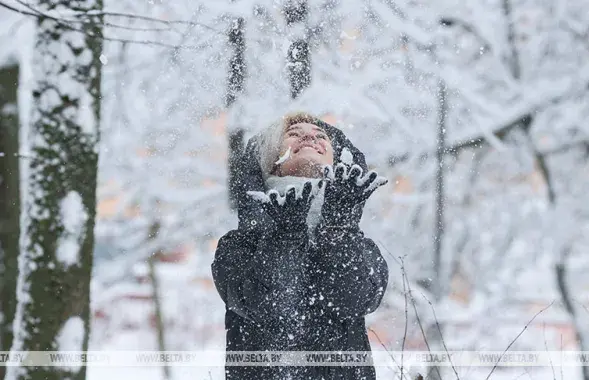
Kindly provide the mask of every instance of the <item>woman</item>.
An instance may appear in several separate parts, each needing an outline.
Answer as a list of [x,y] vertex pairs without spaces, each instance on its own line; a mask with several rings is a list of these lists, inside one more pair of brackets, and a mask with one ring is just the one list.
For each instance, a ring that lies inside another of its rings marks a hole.
[[[388,281],[388,267],[375,243],[364,236],[359,225],[365,200],[387,180],[372,172],[367,173],[364,156],[338,129],[308,114],[294,114],[250,140],[241,161],[238,201],[239,227],[220,238],[212,268],[215,285],[226,306],[227,351],[370,351],[364,317],[380,306]],[[349,367],[321,366],[293,367],[247,367],[226,365],[226,379],[376,379],[373,365]]]

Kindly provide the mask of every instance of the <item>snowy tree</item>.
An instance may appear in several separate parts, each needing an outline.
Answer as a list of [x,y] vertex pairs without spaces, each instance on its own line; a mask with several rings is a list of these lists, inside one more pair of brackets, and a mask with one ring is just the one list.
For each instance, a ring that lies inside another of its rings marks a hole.
[[284,11],[287,27],[290,30],[289,37],[292,41],[288,49],[287,56],[287,67],[291,98],[296,99],[307,86],[308,88],[311,78],[311,53],[309,48],[307,19],[308,5],[306,0],[298,0],[296,1],[290,1],[286,2]]
[[[245,30],[245,21],[243,17],[238,17],[233,20],[228,33],[228,39],[233,52],[229,62],[227,93],[226,98],[226,107],[229,108],[235,101],[237,97],[242,92],[246,74],[245,51],[246,47]],[[237,196],[236,192],[239,185],[238,163],[240,159],[240,155],[244,147],[244,129],[239,127],[234,129],[229,133],[228,140],[229,153],[228,160],[228,174],[229,180],[228,189],[229,200],[232,208],[236,209]]]
[[[20,214],[19,163],[18,156],[19,126],[17,100],[18,78],[19,68],[14,59],[4,67],[0,67],[0,350],[9,351],[12,343],[12,323],[14,316],[16,301],[17,258],[19,250],[20,222]],[[0,371],[0,377],[4,377],[5,366]]]
[[[546,210],[557,199],[565,203],[575,223],[586,224],[582,217],[585,206],[571,198],[572,182],[585,182],[579,178],[563,180],[565,167],[581,172],[587,164],[582,154],[586,133],[579,117],[586,113],[587,74],[577,55],[587,57],[588,51],[566,25],[579,25],[580,5],[559,3],[556,10],[553,5],[516,1],[506,6],[506,2],[443,4],[443,8],[411,9],[401,3],[396,12],[402,20],[413,19],[421,31],[406,38],[405,56],[412,63],[406,66],[408,87],[423,87],[425,99],[435,93],[423,85],[432,74],[443,77],[448,84],[447,144],[445,241],[442,246],[443,280],[434,286],[441,286],[444,294],[451,290],[450,277],[464,270],[474,290],[467,308],[469,317],[478,330],[457,341],[459,347],[481,347],[481,336],[488,336],[489,324],[498,317],[492,310],[501,310],[515,300],[514,281],[545,258],[553,261],[560,256],[551,241],[556,240],[554,222],[565,220]],[[426,280],[433,277],[431,232],[434,227],[435,207],[433,199],[436,144],[434,121],[426,115],[434,116],[435,104],[429,101],[415,122],[405,116],[397,118],[396,129],[408,132],[398,140],[403,146],[392,145],[390,161],[396,165],[392,174],[399,179],[399,187],[411,185],[413,198],[399,196],[391,225],[380,227],[371,222],[371,229],[383,231],[378,235],[391,237],[385,245],[399,248],[415,265],[409,267],[409,277]],[[438,318],[456,322],[456,310],[451,302],[447,314],[439,313]],[[417,98],[411,98],[409,106],[415,107]],[[436,306],[444,311],[447,300]],[[428,313],[429,306],[424,303],[423,314]],[[502,33],[497,33],[497,25],[503,25]],[[514,70],[514,60],[520,62]],[[416,28],[405,28],[409,33]],[[586,243],[576,240],[575,245]],[[557,21],[551,15],[558,14]]]
[[[23,236],[18,263],[17,304],[12,351],[82,351],[87,349],[90,318],[90,280],[94,234],[100,112],[101,54],[102,48],[102,0],[93,0],[57,3],[43,0],[31,7],[38,16],[36,39],[33,59],[34,81],[31,127],[23,144],[27,159],[23,176],[25,183],[23,198]],[[85,379],[86,368],[77,367],[11,367],[6,377],[12,379]],[[71,16],[77,12],[84,12],[87,18],[74,27],[54,16],[65,14]]]
[[[439,2],[374,0],[354,2],[334,1],[220,0],[210,4],[147,2],[110,2],[105,22],[103,122],[99,197],[115,209],[98,222],[97,235],[115,249],[98,259],[97,282],[130,274],[122,269],[157,252],[172,250],[188,241],[196,241],[200,251],[210,252],[209,243],[234,226],[225,195],[231,182],[227,162],[243,140],[294,108],[328,116],[365,152],[370,165],[391,179],[389,190],[375,194],[366,207],[362,229],[380,243],[393,269],[399,256],[403,258],[423,325],[435,330],[438,321],[451,348],[504,348],[530,318],[522,291],[541,287],[533,274],[541,269],[549,275],[543,297],[562,299],[564,315],[580,326],[585,313],[578,276],[588,265],[583,253],[589,243],[582,232],[587,230],[586,186],[587,152],[588,81],[587,4],[570,2],[496,1]],[[403,325],[405,296],[400,276],[393,276],[386,300],[375,318],[386,318],[392,341],[399,339],[398,328]],[[296,40],[307,42],[305,62],[293,62],[309,69],[296,99],[292,99],[292,53]],[[445,130],[441,140],[439,85],[441,78],[446,86]],[[522,348],[536,348],[544,342],[523,336],[517,343]],[[292,12],[298,21],[289,23],[292,5],[304,6],[304,12]],[[414,314],[409,317],[413,335],[421,335]],[[149,231],[156,223],[160,228],[156,237]],[[443,238],[435,238],[441,222]]]

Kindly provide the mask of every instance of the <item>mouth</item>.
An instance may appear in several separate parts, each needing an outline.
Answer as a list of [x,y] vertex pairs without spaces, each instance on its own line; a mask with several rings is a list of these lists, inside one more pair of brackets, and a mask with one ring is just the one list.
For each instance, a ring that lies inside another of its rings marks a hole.
[[310,148],[316,151],[317,153],[322,155],[323,153],[322,149],[318,146],[308,143],[304,143],[302,144],[294,150],[295,155],[297,153],[304,148]]

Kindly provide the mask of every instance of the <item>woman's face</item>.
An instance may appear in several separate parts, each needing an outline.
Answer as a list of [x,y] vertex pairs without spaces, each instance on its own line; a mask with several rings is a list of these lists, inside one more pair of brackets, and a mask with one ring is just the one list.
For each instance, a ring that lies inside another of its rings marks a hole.
[[322,173],[321,168],[325,165],[333,165],[333,149],[329,138],[323,129],[313,124],[307,123],[297,123],[286,128],[283,134],[280,150],[280,156],[281,158],[290,147],[291,150],[289,158],[278,166],[277,175],[284,176],[319,177]]

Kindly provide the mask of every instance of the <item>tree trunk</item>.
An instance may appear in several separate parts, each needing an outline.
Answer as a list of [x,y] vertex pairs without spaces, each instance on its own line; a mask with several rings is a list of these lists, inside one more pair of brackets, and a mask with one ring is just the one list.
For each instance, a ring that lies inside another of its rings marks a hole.
[[440,301],[444,288],[444,282],[442,272],[442,248],[444,233],[444,213],[445,209],[444,176],[445,141],[446,129],[447,98],[445,82],[441,79],[439,81],[437,97],[438,101],[437,142],[436,159],[435,196],[435,215],[434,244],[434,273],[435,277],[432,291],[435,297],[436,302]]
[[[228,79],[228,86],[226,100],[226,107],[229,108],[236,101],[238,94],[242,92],[246,73],[245,58],[245,22],[243,18],[238,18],[234,20],[229,32],[229,42],[233,49],[233,54],[230,61]],[[238,127],[230,132],[228,137],[229,153],[228,159],[229,197],[230,205],[233,210],[237,210],[238,194],[238,189],[240,182],[239,164],[240,158],[244,144],[243,140],[244,132],[243,128]]]
[[308,8],[306,0],[291,0],[286,4],[284,12],[287,24],[291,29],[290,36],[293,40],[288,50],[287,56],[288,68],[288,74],[292,99],[296,99],[310,83],[311,79],[311,69],[310,50],[307,36],[306,19],[307,21]]
[[[163,252],[158,250],[148,258],[149,275],[152,286],[152,294],[154,306],[154,313],[157,337],[157,345],[158,351],[162,352],[166,351],[165,334],[165,329],[163,313],[161,303],[159,283],[156,271],[156,260],[160,257]],[[158,237],[161,226],[161,224],[156,221],[150,226],[149,240],[154,240]],[[171,371],[168,363],[163,363],[163,370],[164,380],[171,380]]]
[[[435,300],[435,304],[439,303],[445,291],[446,283],[443,273],[442,266],[442,255],[443,241],[445,226],[444,218],[445,212],[445,194],[444,185],[445,173],[444,168],[446,149],[445,137],[446,131],[447,95],[446,86],[444,80],[440,79],[438,85],[437,97],[438,103],[437,138],[436,161],[435,194],[435,216],[433,257],[434,269],[434,278],[431,285],[431,290]],[[436,351],[443,350],[443,325],[435,320],[428,326],[427,333],[430,347]],[[441,380],[441,368],[437,366],[432,366],[429,370],[428,379],[437,380]]]
[[[87,351],[90,323],[90,283],[94,238],[100,109],[100,97],[102,34],[102,17],[94,15],[87,15],[88,23],[79,24],[86,33],[80,33],[53,19],[38,18],[35,48],[33,58],[33,111],[30,130],[24,143],[29,152],[23,177],[26,182],[23,198],[23,238],[18,261],[17,306],[14,327],[13,351]],[[7,379],[41,379],[46,380],[85,379],[86,367],[35,367],[8,368]],[[51,1],[39,0],[36,6],[42,12],[74,10],[80,12],[102,10],[102,0]]]
[[[12,344],[12,326],[16,305],[16,283],[18,272],[17,258],[19,250],[20,220],[19,160],[18,156],[19,138],[19,124],[17,100],[19,69],[18,65],[14,64],[0,69],[0,311],[1,315],[0,330],[0,351],[9,351]],[[6,367],[0,366],[0,379],[4,379]]]
[[[562,302],[572,321],[575,331],[576,338],[579,345],[579,351],[585,351],[589,350],[589,339],[586,335],[586,323],[586,317],[580,317],[577,312],[573,303],[571,291],[574,287],[569,287],[567,280],[568,273],[567,270],[567,263],[571,249],[571,245],[566,245],[562,248],[559,260],[555,266],[555,272],[556,276],[557,288],[560,294]],[[582,366],[581,370],[582,380],[589,380],[589,366]]]

